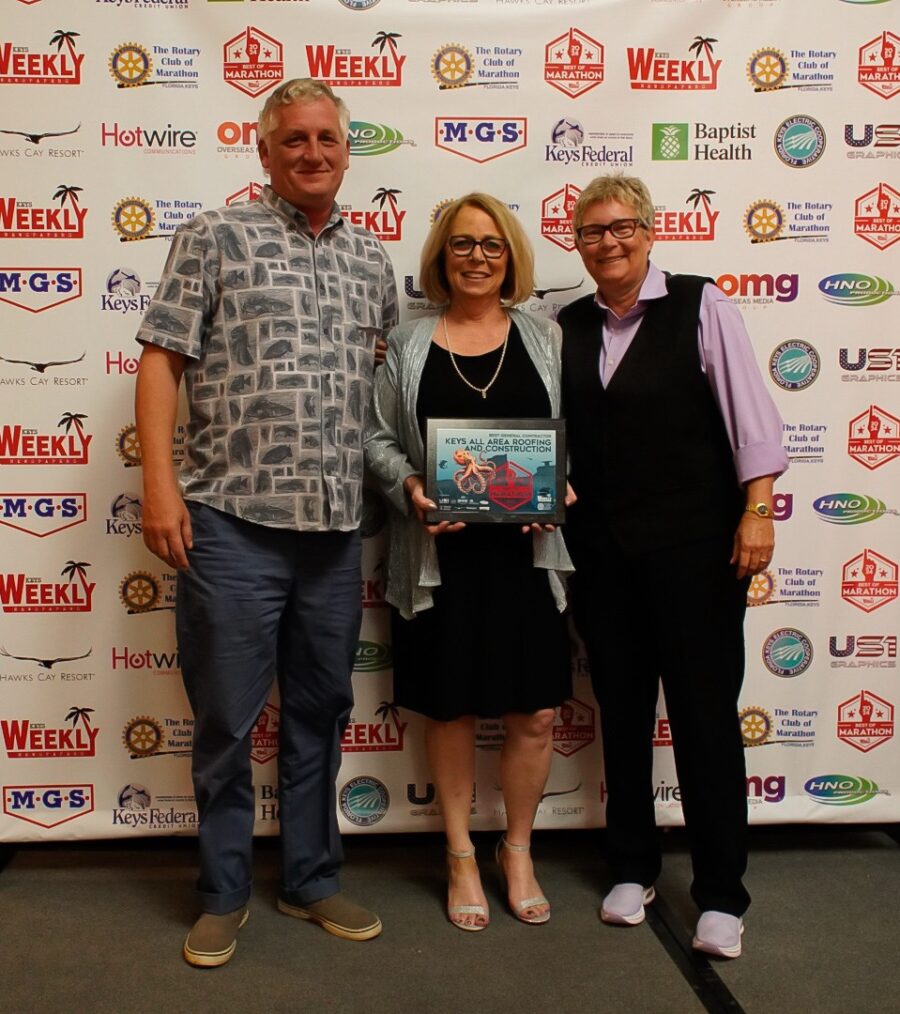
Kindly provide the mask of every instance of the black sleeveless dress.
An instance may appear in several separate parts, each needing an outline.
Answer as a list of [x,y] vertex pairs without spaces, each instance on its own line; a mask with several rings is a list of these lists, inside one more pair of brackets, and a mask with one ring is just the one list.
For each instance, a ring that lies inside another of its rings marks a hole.
[[[392,609],[392,631],[394,658],[394,703],[437,720],[450,721],[467,714],[494,718],[508,712],[528,713],[560,705],[572,692],[567,629],[552,596],[546,571],[532,566],[532,537],[522,533],[519,525],[469,524],[464,530],[435,537],[442,584],[432,590],[435,605],[407,621]],[[424,438],[426,418],[479,418],[550,417],[549,396],[513,324],[504,363],[486,398],[464,384],[453,367],[448,352],[433,342],[422,373],[417,405],[417,419]],[[454,356],[465,377],[481,388],[489,382],[501,355],[500,348],[481,356]]]

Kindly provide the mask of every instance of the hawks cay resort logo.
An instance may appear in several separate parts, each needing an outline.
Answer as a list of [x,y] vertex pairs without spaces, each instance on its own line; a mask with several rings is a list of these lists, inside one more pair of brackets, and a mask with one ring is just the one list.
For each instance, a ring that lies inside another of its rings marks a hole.
[[527,143],[527,117],[461,117],[457,118],[435,117],[435,147],[478,163],[484,163],[514,152],[525,147]]
[[817,350],[809,343],[800,339],[792,339],[780,343],[773,351],[769,359],[769,374],[778,386],[787,391],[796,391],[803,390],[811,385],[819,375],[821,363]]
[[78,267],[8,267],[0,266],[0,301],[32,313],[39,313],[79,298],[82,294],[82,269]]
[[743,226],[752,244],[791,240],[804,243],[828,241],[830,233],[830,217],[833,207],[832,202],[816,201],[787,201],[782,204],[769,198],[762,198],[752,202],[745,210],[743,216]]
[[657,241],[710,241],[715,239],[715,226],[720,213],[713,210],[711,198],[715,195],[715,190],[695,188],[690,191],[684,202],[688,209],[671,210],[665,205],[655,205],[654,226]]
[[544,161],[566,165],[573,164],[592,168],[607,167],[611,168],[632,166],[634,161],[634,133],[622,131],[587,131],[582,121],[571,115],[554,121],[550,131],[550,143],[544,146]]
[[518,88],[521,75],[519,63],[523,53],[523,48],[491,44],[482,39],[482,44],[463,45],[457,42],[444,43],[432,54],[430,64],[431,74],[440,90],[444,90],[477,86],[489,90],[509,90]]
[[279,84],[284,76],[283,47],[277,39],[253,26],[248,26],[241,32],[223,44],[223,74],[225,82],[254,99]]
[[80,85],[84,54],[78,53],[76,40],[81,36],[77,31],[57,29],[48,41],[49,50],[32,50],[26,46],[9,41],[0,41],[0,84],[29,85]]
[[[15,669],[25,668],[32,671],[22,672],[0,672],[0,682],[36,682],[41,683],[84,682],[91,681],[95,674],[91,671],[79,671],[64,664],[79,661],[92,656],[92,647],[74,656],[20,656],[10,652],[4,647],[0,647],[0,656],[12,661],[1,663]],[[55,666],[63,666],[61,670],[55,671]],[[14,666],[17,661],[21,666]]]
[[627,48],[627,56],[630,87],[636,90],[648,89],[659,90],[715,90],[722,61],[714,57],[714,45],[718,39],[697,35],[686,49],[694,56],[687,58],[678,58],[652,47]]
[[819,281],[818,288],[823,297],[830,302],[838,305],[862,307],[880,304],[897,294],[892,282],[878,276],[849,272],[844,272],[826,276]]
[[397,40],[401,38],[400,32],[378,31],[369,46],[376,52],[355,53],[350,50],[332,45],[305,45],[305,52],[310,76],[321,80],[333,87],[361,86],[398,87],[402,85],[403,66],[407,57],[399,53]]
[[371,203],[378,206],[373,209],[355,209],[347,205],[341,205],[341,213],[344,218],[356,225],[362,226],[383,241],[399,241],[402,237],[402,224],[407,212],[399,208],[397,198],[402,192],[398,189],[379,187],[371,199]]
[[654,122],[651,126],[651,156],[654,161],[684,161],[692,159],[700,161],[751,161],[754,154],[754,146],[749,143],[757,139],[757,125],[740,122],[713,124],[699,121],[692,124],[688,122]]
[[58,206],[36,206],[30,201],[23,201],[16,197],[0,197],[0,239],[82,239],[84,235],[84,222],[88,209],[80,206],[82,187],[62,184],[55,189],[51,199],[58,202]]
[[790,49],[788,58],[779,48],[763,47],[752,54],[747,63],[747,77],[756,93],[793,89],[801,91],[832,91],[835,77],[833,66],[837,56],[836,51],[815,49]]
[[69,560],[59,573],[66,581],[48,580],[21,572],[0,573],[0,606],[5,613],[47,613],[90,612],[92,608],[92,597],[97,583],[87,580],[87,568],[91,566],[90,562]]
[[576,98],[603,83],[605,74],[605,58],[604,45],[580,29],[570,28],[567,32],[546,44],[544,55],[544,81],[571,98]]
[[151,85],[167,88],[194,89],[198,87],[199,72],[197,68],[200,55],[200,48],[155,44],[145,45],[132,41],[118,44],[111,52],[108,59],[108,72],[118,89],[133,89]]
[[87,494],[82,492],[68,493],[28,493],[2,492],[0,496],[0,524],[20,532],[43,538],[71,528],[82,523],[87,519]]
[[900,92],[900,36],[890,31],[885,31],[861,46],[858,52],[858,83],[880,97],[888,99]]
[[36,429],[24,427],[20,424],[3,424],[0,428],[0,465],[88,465],[89,449],[93,436],[85,431],[84,421],[88,418],[86,414],[66,412],[60,418],[57,426],[62,432],[42,433]]
[[883,182],[859,197],[855,203],[854,233],[858,236],[882,251],[900,240],[900,192]]
[[69,129],[45,130],[37,130],[29,129],[23,130],[6,128],[0,129],[0,133],[13,138],[24,138],[23,142],[6,142],[15,143],[15,147],[0,148],[0,158],[23,158],[29,160],[64,158],[80,158],[84,153],[84,148],[71,146],[77,141],[70,142],[61,147],[52,141],[44,146],[43,142],[49,138],[69,137],[78,133],[81,128],[81,121]]

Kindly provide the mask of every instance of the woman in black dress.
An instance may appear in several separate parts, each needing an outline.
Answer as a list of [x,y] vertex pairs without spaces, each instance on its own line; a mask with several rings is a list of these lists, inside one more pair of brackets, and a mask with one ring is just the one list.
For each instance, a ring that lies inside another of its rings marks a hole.
[[560,533],[549,526],[423,524],[424,512],[436,507],[424,494],[424,435],[426,418],[558,417],[560,333],[555,323],[511,308],[532,294],[533,256],[521,226],[506,206],[485,194],[470,194],[446,208],[433,226],[422,252],[420,285],[440,313],[398,326],[389,336],[386,362],[378,370],[366,441],[366,463],[396,510],[390,510],[387,597],[393,608],[394,702],[426,716],[426,747],[446,830],[449,873],[448,917],[459,928],[478,931],[488,924],[488,913],[468,828],[475,771],[475,717],[503,717],[506,736],[500,759],[500,778],[507,814],[507,830],[496,851],[514,916],[533,925],[549,920],[550,908],[536,881],[530,855],[531,828],[551,764],[554,709],[572,694],[562,579],[571,566]]

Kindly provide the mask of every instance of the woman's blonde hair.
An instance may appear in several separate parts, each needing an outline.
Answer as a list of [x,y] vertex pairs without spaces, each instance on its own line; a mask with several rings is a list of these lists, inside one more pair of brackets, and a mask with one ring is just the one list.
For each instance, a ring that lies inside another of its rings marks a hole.
[[445,248],[457,213],[464,207],[479,208],[491,217],[497,225],[499,234],[507,242],[509,254],[506,273],[500,292],[501,299],[510,305],[522,303],[531,296],[534,286],[534,256],[531,246],[517,217],[506,205],[490,195],[474,192],[455,200],[442,210],[432,226],[421,252],[419,284],[428,299],[435,304],[447,304],[451,297],[445,266]]

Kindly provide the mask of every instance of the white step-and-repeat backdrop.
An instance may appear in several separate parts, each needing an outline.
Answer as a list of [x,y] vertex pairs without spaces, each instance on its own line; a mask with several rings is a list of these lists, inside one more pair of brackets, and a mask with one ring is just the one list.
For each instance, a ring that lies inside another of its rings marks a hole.
[[[776,558],[752,584],[747,625],[748,672],[740,710],[748,763],[747,795],[754,823],[900,820],[900,737],[896,736],[900,463],[900,303],[900,28],[896,3],[843,0],[0,0],[0,727],[1,841],[190,833],[196,822],[189,774],[192,718],[180,684],[172,614],[174,578],[141,543],[141,460],[131,404],[138,352],[132,336],[158,281],[172,231],[199,210],[255,197],[264,179],[255,154],[256,115],[268,92],[287,76],[318,76],[340,91],[353,112],[351,167],[340,195],[345,215],[378,233],[393,256],[405,317],[425,309],[415,273],[420,245],[443,203],[472,189],[486,190],[514,207],[536,247],[538,286],[527,308],[549,315],[591,288],[573,245],[568,215],[579,190],[597,173],[622,170],[645,178],[657,203],[655,262],[665,268],[711,275],[741,306],[766,380],[783,415],[791,469],[778,486]],[[433,830],[441,825],[423,753],[421,720],[391,704],[391,653],[383,591],[383,507],[372,497],[365,520],[364,620],[354,679],[357,698],[338,787],[343,830]],[[538,827],[581,827],[602,824],[605,798],[596,708],[583,658],[575,657],[574,697],[560,710],[554,733],[555,756]],[[274,697],[259,719],[253,749],[259,834],[277,831],[275,763],[279,709]],[[497,772],[502,723],[481,722],[472,825],[500,827],[503,815]],[[679,793],[663,705],[656,732],[659,822],[681,823]],[[691,595],[692,574],[672,574],[672,596]],[[697,658],[705,651],[704,630],[695,630]]]

